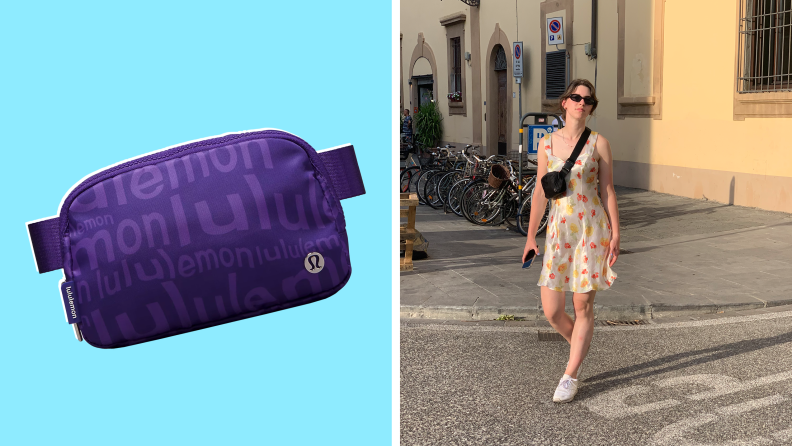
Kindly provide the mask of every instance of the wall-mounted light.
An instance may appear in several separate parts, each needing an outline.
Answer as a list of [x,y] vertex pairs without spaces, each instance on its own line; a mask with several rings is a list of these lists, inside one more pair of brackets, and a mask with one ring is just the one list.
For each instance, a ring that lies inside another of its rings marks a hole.
[[471,59],[471,53],[469,52],[465,52],[465,59],[466,61],[470,61]]
[[408,82],[409,85],[412,86],[412,80],[411,78]]

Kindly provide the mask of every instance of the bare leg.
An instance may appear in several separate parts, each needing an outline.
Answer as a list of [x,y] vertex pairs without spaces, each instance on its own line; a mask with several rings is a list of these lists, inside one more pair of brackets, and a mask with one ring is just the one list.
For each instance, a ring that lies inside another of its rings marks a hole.
[[564,312],[565,304],[565,293],[562,291],[555,291],[545,286],[541,286],[541,300],[544,313],[551,326],[570,343],[572,342],[574,322],[570,316]]
[[565,373],[576,379],[578,367],[584,359],[588,351],[593,335],[594,324],[593,303],[596,291],[591,291],[587,293],[574,293],[573,298],[573,302],[575,310],[575,320],[571,338],[570,357]]

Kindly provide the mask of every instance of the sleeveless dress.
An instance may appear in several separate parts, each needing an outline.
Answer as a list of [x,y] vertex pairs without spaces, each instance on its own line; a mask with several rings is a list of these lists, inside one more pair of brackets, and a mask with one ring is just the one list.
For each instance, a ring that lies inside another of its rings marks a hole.
[[[610,287],[618,275],[607,264],[607,255],[610,242],[611,228],[598,189],[598,166],[599,156],[593,153],[599,133],[592,131],[568,177],[567,190],[563,197],[549,201],[551,206],[547,228],[542,270],[538,285],[548,287],[556,291],[569,291],[584,293],[593,290],[604,290]],[[548,157],[547,171],[560,171],[566,161],[551,154],[551,133],[540,142]]]

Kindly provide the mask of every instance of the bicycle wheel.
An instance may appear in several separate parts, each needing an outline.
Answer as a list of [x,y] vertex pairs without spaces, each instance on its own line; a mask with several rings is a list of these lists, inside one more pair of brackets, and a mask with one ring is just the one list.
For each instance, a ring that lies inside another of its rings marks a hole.
[[[523,201],[518,209],[517,222],[518,231],[523,235],[527,236],[530,220],[531,206],[533,187],[531,187],[530,192],[526,191],[526,196],[523,197]],[[548,202],[536,233],[537,236],[542,233],[546,229],[550,211],[551,203]]]
[[419,167],[416,171],[414,171],[412,176],[410,179],[409,183],[408,192],[413,193],[417,193],[417,182],[420,177],[426,170]]
[[424,196],[427,204],[434,209],[439,209],[442,205],[442,201],[438,192],[438,186],[442,178],[446,175],[446,171],[437,171],[427,180],[424,189]]
[[419,187],[419,183],[424,176],[429,172],[429,169],[423,168],[418,173],[414,175],[410,181],[410,193],[416,193],[419,200],[419,204],[423,205],[424,204],[422,191],[420,191],[421,184]]
[[421,204],[427,204],[427,199],[424,194],[425,188],[427,182],[431,177],[437,173],[436,168],[431,170],[427,170],[423,172],[418,180],[416,185],[418,197]]
[[[532,197],[532,193],[524,195],[517,212],[517,229],[523,236],[527,236],[530,220],[530,216]],[[531,192],[534,190],[531,188]]]
[[491,198],[487,202],[488,215],[484,215],[482,219],[482,224],[494,226],[497,226],[503,223],[508,212],[507,206],[508,206],[510,198],[510,191],[504,187],[501,187],[494,192]]
[[506,198],[501,210],[502,216],[502,221],[514,228],[517,224],[517,217],[519,205],[517,193],[513,191],[510,191]]
[[460,197],[460,208],[461,216],[472,222],[468,214],[468,208],[476,202],[483,192],[485,187],[488,187],[482,179],[472,180],[465,185]]
[[441,200],[442,204],[447,204],[448,193],[452,185],[456,183],[462,176],[462,171],[452,171],[442,176],[437,186],[437,192]]
[[480,180],[471,184],[463,195],[463,203],[462,207],[464,216],[472,223],[479,225],[496,224],[498,221],[502,203],[502,194],[500,189],[493,189],[485,180]]
[[405,193],[409,191],[410,181],[413,176],[419,171],[419,167],[415,166],[403,170],[400,174],[400,192]]
[[449,208],[457,215],[461,217],[463,216],[461,206],[462,194],[466,186],[470,182],[470,178],[463,178],[452,185],[448,192],[447,201]]

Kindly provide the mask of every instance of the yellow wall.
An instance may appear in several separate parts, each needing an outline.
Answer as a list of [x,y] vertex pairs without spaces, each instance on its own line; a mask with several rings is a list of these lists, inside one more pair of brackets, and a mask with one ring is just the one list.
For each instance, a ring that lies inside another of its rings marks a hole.
[[[665,5],[662,119],[632,118],[620,121],[615,120],[615,104],[605,114],[601,103],[596,124],[612,143],[618,160],[776,176],[792,177],[792,150],[783,150],[791,145],[783,138],[792,121],[788,118],[759,118],[733,121],[733,105],[736,17],[736,8],[733,2],[723,2],[722,7],[713,8],[711,2],[684,2],[680,0],[668,0]],[[606,11],[605,2],[600,3],[600,20],[605,13],[614,16],[614,26],[600,26],[601,42],[598,93],[602,101],[612,103],[615,94],[603,95],[604,83],[612,84],[615,93],[615,57],[606,65],[604,52],[615,52],[617,33],[605,31],[610,27],[615,31],[615,0]],[[626,41],[636,38],[628,33]],[[603,33],[608,34],[607,48]],[[627,28],[637,34],[639,30]]]
[[[447,61],[447,53],[446,30],[440,23],[440,18],[458,12],[464,12],[467,17],[465,25],[465,51],[470,52],[471,45],[470,28],[470,7],[460,1],[413,1],[401,1],[401,25],[404,65],[403,83],[405,107],[409,106],[410,96],[409,75],[410,69],[409,65],[412,53],[417,43],[418,33],[423,33],[426,42],[431,48],[436,59],[437,71],[435,78],[437,85],[438,97],[434,99],[438,104],[443,117],[444,140],[467,144],[472,142],[470,131],[472,104],[467,105],[467,117],[459,116],[450,116],[447,98],[449,69]],[[472,98],[472,91],[471,66],[462,58],[463,66],[466,71],[465,98]]]

